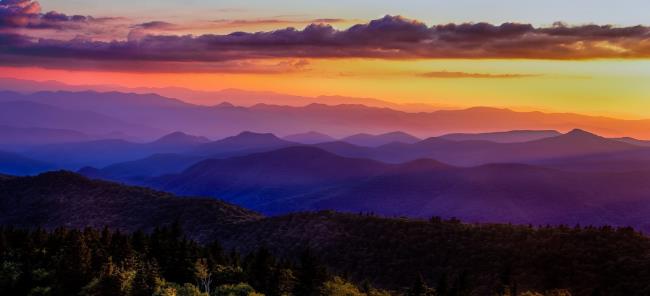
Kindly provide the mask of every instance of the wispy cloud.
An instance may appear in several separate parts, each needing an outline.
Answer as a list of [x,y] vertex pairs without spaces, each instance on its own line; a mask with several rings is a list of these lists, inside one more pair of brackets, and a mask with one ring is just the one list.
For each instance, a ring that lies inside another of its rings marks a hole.
[[520,78],[537,77],[542,75],[534,74],[501,74],[479,73],[460,72],[446,71],[433,71],[435,72],[418,73],[417,76],[428,78],[473,78],[484,79],[488,78],[499,79],[516,78]]
[[308,19],[294,19],[272,18],[265,19],[223,19],[211,21],[216,24],[232,26],[253,25],[292,25],[290,24],[298,25],[302,25],[318,23],[322,23],[333,24],[337,23],[346,22],[346,19],[336,18],[330,18]]
[[271,27],[271,26],[283,28],[295,26],[305,26],[311,24],[334,24],[348,22],[344,19],[329,18],[319,19],[291,19],[269,18],[267,19],[224,19],[205,21],[196,21],[182,24],[178,24],[162,21],[152,21],[138,24],[131,26],[132,29],[141,31],[149,34],[164,33],[189,32],[198,31],[221,30],[227,29],[236,30],[242,30],[248,28],[256,29],[262,27]]

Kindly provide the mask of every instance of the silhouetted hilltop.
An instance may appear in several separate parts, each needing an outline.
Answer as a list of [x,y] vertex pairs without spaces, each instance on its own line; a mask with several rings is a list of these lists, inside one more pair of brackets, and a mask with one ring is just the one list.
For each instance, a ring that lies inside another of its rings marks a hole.
[[170,194],[139,187],[126,186],[103,181],[92,180],[72,172],[59,171],[46,173],[37,176],[5,179],[0,181],[0,224],[24,227],[42,227],[48,229],[64,226],[77,228],[109,226],[116,229],[132,231],[139,230],[149,231],[155,227],[179,221],[185,230],[192,238],[205,241],[215,237],[224,225],[260,218],[258,214],[214,199],[186,198],[177,198]]
[[206,143],[210,141],[209,139],[204,137],[191,135],[181,132],[175,132],[164,136],[150,143],[151,145],[168,146],[172,147],[179,146],[183,147],[185,146],[202,144]]
[[270,133],[258,133],[246,131],[238,134],[238,135],[229,137],[219,140],[203,144],[197,147],[193,152],[194,154],[207,155],[227,155],[241,153],[249,153],[286,147],[295,144],[291,142],[283,140]]
[[402,132],[392,132],[376,135],[364,134],[366,133],[357,134],[343,138],[341,141],[347,142],[356,145],[361,146],[372,147],[376,147],[395,142],[411,144],[421,141],[421,139],[406,133]]
[[283,139],[292,142],[304,144],[313,144],[336,141],[337,140],[325,134],[317,132],[311,131],[310,132],[294,134],[283,137]]
[[[420,274],[431,286],[467,289],[473,295],[489,295],[496,291],[516,284],[518,289],[542,291],[567,288],[576,296],[589,296],[597,289],[606,295],[635,295],[647,289],[650,278],[644,271],[650,263],[650,240],[630,228],[594,227],[534,227],[490,224],[476,225],[464,224],[456,219],[443,220],[435,217],[427,221],[402,218],[381,218],[368,214],[344,214],[328,211],[300,213],[264,218],[250,211],[217,200],[177,197],[163,192],[88,179],[69,172],[52,172],[33,177],[13,177],[0,175],[0,225],[50,229],[58,227],[80,228],[88,226],[99,228],[107,227],[124,231],[145,230],[178,222],[190,237],[204,243],[218,240],[226,250],[236,249],[245,253],[263,247],[280,257],[291,258],[309,248],[333,271],[344,274],[357,283],[367,280],[375,286],[399,290],[409,287]],[[421,160],[411,164],[421,165]]]
[[294,211],[331,209],[347,212],[372,212],[389,216],[426,217],[430,216],[457,217],[467,221],[546,224],[570,224],[583,223],[599,225],[631,225],[644,229],[650,229],[650,220],[644,216],[648,207],[647,193],[650,189],[650,171],[600,173],[582,172],[568,172],[531,165],[511,163],[491,164],[467,168],[455,167],[429,159],[422,159],[400,164],[389,164],[366,159],[342,157],[318,148],[306,146],[297,146],[271,151],[224,159],[213,159],[200,162],[180,173],[146,180],[142,184],[184,195],[214,196],[268,214],[282,214]]
[[514,131],[484,133],[457,133],[440,136],[440,138],[457,141],[489,141],[501,143],[505,143],[524,142],[542,139],[561,135],[559,132],[552,130],[516,130]]

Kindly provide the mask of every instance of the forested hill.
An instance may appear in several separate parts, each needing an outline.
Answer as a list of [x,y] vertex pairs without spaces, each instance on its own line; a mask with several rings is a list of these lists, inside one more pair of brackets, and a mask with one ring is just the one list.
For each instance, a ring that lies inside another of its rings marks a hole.
[[211,198],[179,198],[174,195],[141,187],[126,186],[114,183],[89,179],[71,172],[61,171],[45,173],[34,177],[0,177],[0,224],[24,227],[39,227],[50,229],[63,226],[76,228],[89,227],[103,228],[105,226],[120,230],[129,231],[142,230],[149,231],[157,226],[168,225],[176,221],[182,224],[184,230],[190,238],[200,241],[210,241],[224,230],[223,226],[244,221],[256,220],[261,218],[260,214]]
[[445,281],[449,285],[464,285],[476,295],[491,295],[504,286],[516,287],[519,291],[533,290],[542,291],[567,287],[574,295],[648,295],[650,291],[650,239],[630,228],[564,226],[554,227],[537,227],[496,224],[471,225],[455,220],[441,220],[433,217],[430,221],[415,221],[403,219],[391,219],[359,214],[346,214],[331,212],[290,214],[237,225],[231,236],[222,239],[226,246],[267,247],[280,254],[294,252],[308,244],[326,262],[337,271],[347,274],[356,281],[371,279],[373,284],[385,288],[405,287],[421,274],[430,284]]
[[[34,177],[0,178],[0,224],[24,227],[44,227],[50,229],[61,226],[76,228],[88,226],[99,228],[104,226],[131,231],[142,229],[148,232],[158,226],[178,221],[190,237],[204,243],[219,241],[226,250],[235,248],[245,253],[263,246],[279,257],[293,258],[309,247],[334,273],[345,275],[358,284],[367,281],[378,287],[402,291],[421,275],[427,284],[438,288],[438,295],[493,295],[510,291],[568,289],[574,295],[650,295],[650,239],[630,228],[592,227],[538,227],[503,225],[473,225],[454,220],[442,220],[433,218],[429,221],[374,217],[366,214],[346,214],[331,212],[299,213],[267,218],[241,208],[213,200],[177,197],[148,189],[92,180],[67,172],[53,172]],[[453,288],[456,294],[443,292]]]

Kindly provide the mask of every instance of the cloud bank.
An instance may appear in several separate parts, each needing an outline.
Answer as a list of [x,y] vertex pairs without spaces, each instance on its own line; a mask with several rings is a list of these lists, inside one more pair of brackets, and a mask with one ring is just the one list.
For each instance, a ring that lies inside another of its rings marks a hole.
[[38,38],[23,33],[13,32],[11,28],[55,27],[63,31],[67,27],[93,18],[80,16],[68,16],[57,12],[40,13],[40,6],[37,2],[26,0],[1,0],[0,7],[0,61],[20,65],[38,65],[46,67],[65,68],[71,63],[69,59],[82,60],[99,67],[105,64],[128,69],[130,64],[136,62],[142,67],[156,63],[187,63],[186,70],[191,71],[190,63],[225,63],[271,59],[350,58],[399,59],[536,59],[559,60],[610,59],[639,59],[650,58],[650,28],[645,26],[619,27],[608,25],[593,25],[571,26],[557,22],[554,26],[537,28],[529,24],[507,23],[496,25],[485,23],[446,24],[429,26],[419,21],[390,15],[340,31],[325,23],[312,23],[301,30],[292,28],[260,32],[234,32],[229,34],[177,35],[143,34],[141,28],[173,29],[173,24],[156,21],[134,25],[132,33],[122,39],[99,41],[88,38],[58,39]]

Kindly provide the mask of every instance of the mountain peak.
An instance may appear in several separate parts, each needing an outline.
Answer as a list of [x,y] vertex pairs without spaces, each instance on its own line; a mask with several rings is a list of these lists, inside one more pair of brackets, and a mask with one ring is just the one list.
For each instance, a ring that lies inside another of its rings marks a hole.
[[569,136],[580,137],[595,137],[599,138],[601,137],[597,135],[589,132],[582,129],[576,128],[565,134],[565,135]]
[[404,132],[398,131],[393,131],[395,132],[390,132],[376,135],[364,133],[355,134],[348,137],[341,139],[344,141],[353,144],[361,146],[372,147],[376,147],[395,142],[399,142],[409,144],[416,143],[422,140],[409,134]]
[[220,104],[215,105],[215,107],[222,108],[232,108],[236,106],[229,102],[221,102],[223,103],[218,103]]
[[308,135],[311,135],[326,136],[325,134],[319,132],[313,131],[309,131],[302,134]]
[[305,144],[313,144],[336,141],[335,139],[325,134],[319,132],[313,131],[309,131],[307,132],[290,135],[283,137],[283,139],[288,141]]
[[175,132],[171,133],[160,138],[153,143],[160,144],[182,144],[191,143],[198,144],[205,143],[209,142],[209,139],[200,136],[196,136],[190,135],[180,131]]
[[64,170],[59,170],[57,171],[48,171],[32,177],[35,180],[42,183],[55,184],[73,184],[75,183],[80,184],[84,184],[91,181],[86,177],[81,175],[70,171]]
[[411,135],[401,131],[392,131],[394,132],[390,132],[382,134],[384,136],[411,136]]
[[237,135],[228,137],[201,145],[197,148],[196,152],[200,154],[209,154],[211,155],[223,153],[231,153],[235,151],[255,150],[273,148],[278,148],[290,145],[295,143],[280,139],[271,133],[259,133],[248,131],[243,131]]
[[272,139],[270,138],[277,139],[277,138],[274,134],[270,133],[260,133],[249,131],[244,131],[235,136],[237,138],[267,138]]
[[546,138],[555,137],[562,135],[561,133],[554,130],[511,130],[507,131],[502,131],[478,133],[458,133],[446,134],[439,137],[443,139],[455,141],[487,141],[499,143],[510,143],[525,142],[539,140]]
[[505,108],[501,108],[486,106],[474,106],[476,107],[472,107],[464,109],[463,111],[474,112],[512,112],[512,110]]

